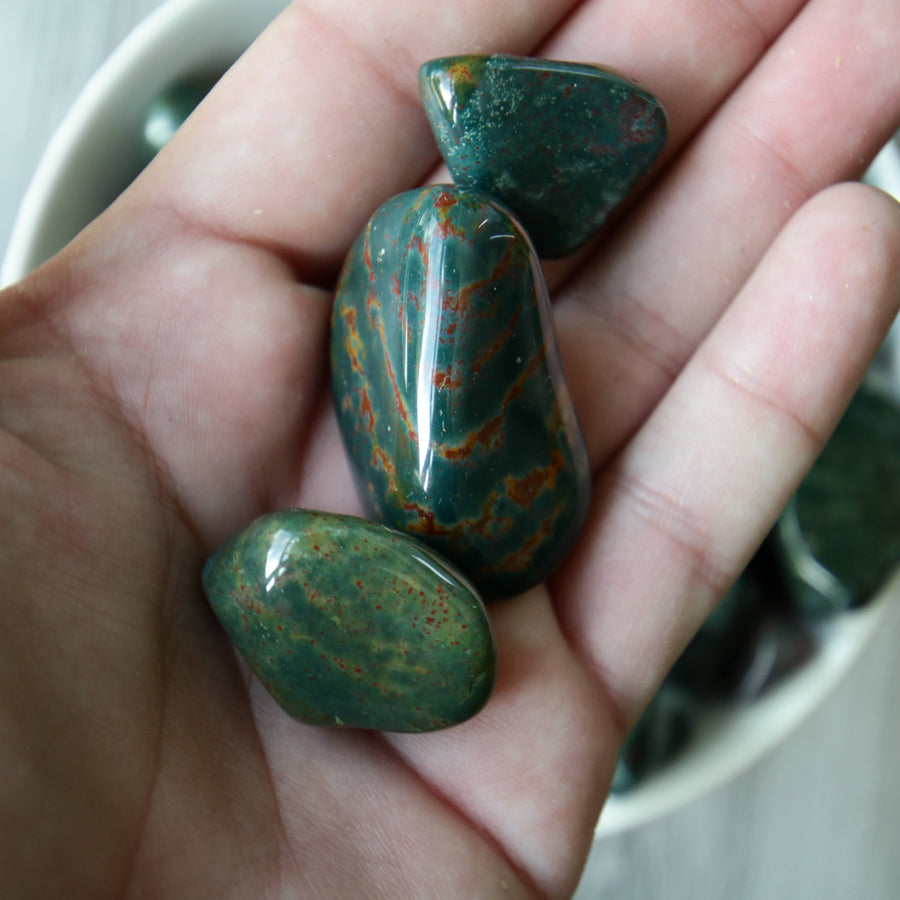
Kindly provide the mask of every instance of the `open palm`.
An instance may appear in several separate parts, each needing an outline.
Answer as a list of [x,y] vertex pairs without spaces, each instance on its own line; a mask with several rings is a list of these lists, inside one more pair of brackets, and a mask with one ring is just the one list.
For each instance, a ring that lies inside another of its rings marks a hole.
[[[900,8],[893,0],[675,0],[524,0],[368,3],[298,0],[235,67],[163,154],[116,204],[59,256],[0,300],[0,895],[50,897],[416,897],[565,896],[573,891],[612,772],[619,741],[698,624],[741,569],[827,436],[894,316],[900,292],[900,216],[893,200],[860,186],[823,187],[858,174],[900,121],[896,49]],[[358,512],[327,392],[327,332],[336,267],[357,231],[382,200],[436,175],[436,152],[416,95],[416,67],[427,58],[461,52],[513,52],[605,63],[634,76],[669,107],[673,137],[656,179],[591,253],[550,270],[561,351],[595,468],[594,500],[585,536],[551,585],[491,606],[500,662],[497,690],[485,710],[465,725],[430,735],[384,735],[306,727],[287,718],[238,661],[201,597],[198,570],[217,542],[261,512],[288,505]]]

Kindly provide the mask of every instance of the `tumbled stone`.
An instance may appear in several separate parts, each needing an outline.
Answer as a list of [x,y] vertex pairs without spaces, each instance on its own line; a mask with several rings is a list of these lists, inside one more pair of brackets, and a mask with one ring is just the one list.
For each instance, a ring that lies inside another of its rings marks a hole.
[[814,640],[805,622],[792,615],[786,593],[785,579],[774,538],[768,536],[735,583],[704,622],[671,669],[669,679],[687,690],[695,697],[715,701],[731,699],[745,702],[755,699],[807,661],[815,650]]
[[803,613],[818,614],[854,608],[870,601],[900,562],[900,410],[895,400],[865,385],[857,392],[829,441],[779,519],[776,530],[793,602]]
[[695,702],[686,691],[667,680],[661,686],[650,702],[638,721],[625,738],[620,749],[610,791],[619,794],[631,790],[648,777],[655,774],[676,759],[691,739],[694,729],[697,710]]
[[210,74],[198,74],[179,79],[172,83],[150,102],[145,114],[142,132],[142,155],[145,162],[149,162],[174,135],[215,84],[219,76]]
[[482,603],[472,586],[441,558],[415,540],[383,526],[353,517],[300,510],[289,510],[263,516],[225,543],[206,563],[202,580],[209,603],[229,637],[271,694],[289,714],[307,723],[406,732],[430,731],[460,723],[481,710],[493,687],[496,663],[492,631]]
[[818,649],[817,640],[807,620],[800,617],[768,615],[764,618],[755,637],[752,654],[735,692],[736,699],[743,703],[750,702],[765,694],[810,661]]
[[419,83],[424,106],[440,151],[456,183],[486,192],[505,202],[520,218],[542,257],[562,257],[577,250],[600,228],[658,156],[666,140],[668,126],[666,112],[658,100],[629,81],[605,68],[585,64],[500,55],[496,56],[459,56],[428,61],[420,70]]
[[460,568],[487,598],[517,594],[545,579],[565,556],[580,531],[588,507],[590,484],[589,461],[560,364],[545,284],[533,247],[512,215],[486,195],[452,186],[438,185],[401,194],[386,202],[374,215],[350,250],[339,283],[332,320],[331,366],[334,400],[344,441],[363,496],[373,516],[422,539]]

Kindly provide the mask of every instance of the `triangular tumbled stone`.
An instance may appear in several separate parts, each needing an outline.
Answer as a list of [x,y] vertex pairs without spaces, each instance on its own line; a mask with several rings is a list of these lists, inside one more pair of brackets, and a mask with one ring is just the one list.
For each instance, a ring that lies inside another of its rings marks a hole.
[[661,152],[668,131],[665,109],[654,97],[610,71],[592,65],[510,56],[461,56],[428,61],[420,70],[420,88],[426,112],[441,152],[457,184],[491,194],[511,207],[523,222],[542,257],[561,257],[576,251],[603,224]]

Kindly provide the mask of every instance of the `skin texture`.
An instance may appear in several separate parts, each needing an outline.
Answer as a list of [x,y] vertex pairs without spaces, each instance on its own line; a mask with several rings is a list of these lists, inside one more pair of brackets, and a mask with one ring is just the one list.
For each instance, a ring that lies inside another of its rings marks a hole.
[[[550,0],[379,4],[309,0],[291,6],[121,200],[51,264],[0,297],[0,849],[0,895],[82,897],[565,897],[575,887],[622,737],[690,636],[752,554],[837,420],[897,309],[900,226],[896,203],[862,186],[827,186],[858,174],[900,121],[899,7],[893,0],[744,0],[557,2]],[[201,597],[201,560],[226,537],[266,509],[295,505],[357,512],[325,382],[330,292],[341,258],[372,211],[391,195],[429,178],[444,179],[416,92],[417,68],[427,58],[465,52],[530,53],[602,62],[637,79],[666,104],[673,127],[656,177],[594,250],[549,272],[563,361],[594,468],[593,500],[584,537],[551,585],[491,606],[499,653],[498,687],[482,713],[461,727],[430,735],[384,736],[306,727],[287,718],[242,667]]]

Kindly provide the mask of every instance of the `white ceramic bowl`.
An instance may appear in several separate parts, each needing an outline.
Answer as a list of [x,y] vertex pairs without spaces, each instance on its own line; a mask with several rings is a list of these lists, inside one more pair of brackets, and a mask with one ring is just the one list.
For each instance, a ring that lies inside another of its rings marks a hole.
[[[285,0],[170,0],[134,30],[86,86],[48,146],[23,201],[0,276],[3,285],[19,279],[59,250],[125,187],[140,167],[140,136],[143,112],[149,101],[177,76],[201,70],[225,69],[286,4]],[[863,610],[833,618],[824,626],[821,652],[762,699],[745,706],[733,706],[705,718],[695,739],[676,761],[629,792],[610,799],[597,827],[598,835],[611,834],[652,820],[698,797],[743,771],[793,731],[829,694],[860,655],[883,618],[891,595],[900,589],[900,579],[875,602]],[[870,180],[900,196],[900,149],[893,143],[884,150],[868,174]]]

